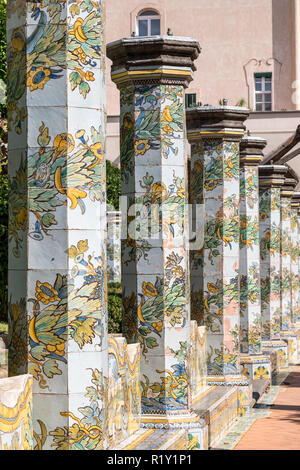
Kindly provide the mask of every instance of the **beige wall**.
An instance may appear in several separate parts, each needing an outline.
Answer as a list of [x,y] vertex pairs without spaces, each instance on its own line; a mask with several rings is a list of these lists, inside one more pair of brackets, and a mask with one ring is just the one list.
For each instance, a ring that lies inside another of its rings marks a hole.
[[[292,93],[291,85],[293,80],[294,66],[292,62],[293,44],[293,0],[171,0],[148,1],[146,0],[110,0],[107,4],[107,41],[110,42],[130,35],[135,28],[135,17],[142,8],[155,8],[162,14],[162,31],[164,35],[169,26],[175,35],[189,36],[199,40],[202,50],[196,64],[198,69],[188,92],[197,92],[197,100],[214,105],[222,98],[229,98],[229,104],[235,105],[241,98],[246,99],[249,106],[253,108],[253,72],[272,71],[274,79],[274,110],[294,109],[291,99]],[[118,93],[109,78],[110,68],[108,66],[108,114],[119,114]]]
[[[187,92],[196,93],[199,102],[218,105],[218,100],[226,97],[233,106],[243,97],[251,109],[254,105],[254,73],[271,71],[274,79],[273,107],[275,111],[296,109],[291,100],[294,91],[291,87],[295,76],[294,17],[294,2],[299,0],[128,0],[108,0],[107,5],[107,43],[130,35],[135,29],[135,19],[139,11],[145,8],[154,8],[160,12],[162,19],[162,35],[170,27],[174,35],[192,37],[199,40],[202,51],[196,63],[197,69],[194,78]],[[268,150],[278,145],[290,134],[294,131],[299,121],[298,114],[285,118],[283,112],[272,117],[272,113],[252,113],[250,126],[262,133],[268,129]],[[118,164],[119,158],[118,118],[119,112],[119,92],[110,79],[110,62],[107,58],[107,96],[108,130],[107,157]]]

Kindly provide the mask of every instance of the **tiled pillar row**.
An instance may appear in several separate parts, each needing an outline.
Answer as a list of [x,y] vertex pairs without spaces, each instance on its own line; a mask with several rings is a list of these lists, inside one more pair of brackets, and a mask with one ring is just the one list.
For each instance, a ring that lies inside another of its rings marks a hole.
[[259,199],[258,166],[261,161],[266,141],[260,138],[249,136],[245,136],[242,140],[240,146],[240,271],[240,345],[242,373],[247,377],[255,380],[263,378],[268,379],[271,375],[270,358],[261,354],[261,342],[262,330],[261,307],[260,270],[259,220]]
[[107,214],[107,277],[108,283],[121,283],[121,213],[118,211],[108,211]]
[[[300,281],[300,207],[298,210],[298,269],[299,283]],[[297,308],[298,314],[296,318],[296,322],[300,325],[300,285],[298,285],[299,291],[298,289],[297,302]]]
[[103,449],[106,445],[107,324],[106,309],[106,201],[104,152],[105,124],[105,61],[104,14],[105,2],[97,0],[88,4],[82,0],[75,2],[20,2],[16,10],[14,0],[9,0],[7,23],[8,51],[9,191],[9,375],[30,373],[34,376],[33,395],[35,449]]
[[294,192],[291,203],[292,217],[292,245],[291,260],[292,282],[292,326],[295,331],[297,338],[297,355],[299,361],[300,355],[300,284],[299,286],[300,279],[300,238],[300,192]]
[[268,350],[274,348],[278,349],[279,353],[279,360],[281,367],[287,367],[287,347],[280,337],[281,307],[280,236],[280,189],[284,183],[284,176],[287,171],[287,167],[280,165],[266,165],[259,167],[259,215],[261,275],[261,298],[262,320],[262,348]]
[[[243,108],[227,107],[207,107],[187,109],[187,129],[188,139],[191,144],[191,200],[198,202],[203,198],[205,223],[204,232],[204,247],[201,253],[201,269],[191,277],[192,291],[199,293],[198,305],[192,303],[192,308],[196,308],[196,312],[192,312],[192,316],[207,326],[208,375],[222,378],[240,374],[239,354],[240,314],[239,275],[239,241],[240,237],[239,220],[239,194],[240,190],[239,167],[239,145],[244,133],[244,122],[248,115],[248,110]],[[201,309],[201,298],[203,294],[204,308]],[[203,166],[203,180],[199,175]]]
[[281,338],[287,342],[288,346],[289,363],[297,363],[297,336],[292,323],[292,283],[291,281],[292,273],[291,269],[292,265],[291,261],[292,247],[292,215],[291,202],[296,184],[298,183],[288,172],[285,177],[285,181],[280,194],[281,224]]
[[192,79],[192,72],[195,68],[194,61],[200,53],[199,43],[189,38],[163,37],[121,39],[108,45],[107,53],[112,62],[112,79],[120,89],[121,107],[121,149],[122,195],[127,196],[128,212],[127,238],[122,241],[123,330],[128,342],[139,341],[141,345],[141,376],[143,424],[148,427],[170,426],[180,418],[189,420],[190,394],[187,371],[188,352],[190,339],[190,316],[189,305],[190,297],[188,263],[188,226],[185,222],[185,205],[187,201],[187,165],[185,147],[184,89]]
[[282,307],[281,322],[281,331],[289,331],[292,326],[292,295],[291,272],[292,233],[292,217],[291,200],[293,195],[293,191],[296,185],[296,181],[291,178],[286,177],[285,180],[284,185],[281,189],[280,197],[281,221],[281,285],[282,299],[281,303]]

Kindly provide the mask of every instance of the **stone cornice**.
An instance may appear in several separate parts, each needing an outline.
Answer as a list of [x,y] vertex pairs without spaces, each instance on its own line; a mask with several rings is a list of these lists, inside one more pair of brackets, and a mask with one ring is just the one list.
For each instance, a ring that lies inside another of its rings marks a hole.
[[258,137],[250,136],[246,136],[241,140],[240,147],[240,162],[241,166],[257,166],[261,163],[263,156],[263,150],[267,144],[266,140]]
[[202,106],[198,107],[188,108],[186,111],[187,133],[188,140],[191,142],[200,138],[215,138],[235,140],[240,141],[244,135],[245,129],[244,121],[246,120],[249,115],[249,110],[246,108],[227,106],[220,106],[216,107],[212,106]]
[[187,87],[190,82],[193,78],[193,73],[196,69],[194,62],[202,51],[198,42],[191,38],[164,36],[155,36],[151,37],[126,38],[107,44],[107,57],[112,60],[111,77],[118,87],[121,88],[130,84],[178,84]]
[[259,187],[283,187],[285,180],[285,175],[289,169],[283,165],[262,165],[258,167],[259,171]]

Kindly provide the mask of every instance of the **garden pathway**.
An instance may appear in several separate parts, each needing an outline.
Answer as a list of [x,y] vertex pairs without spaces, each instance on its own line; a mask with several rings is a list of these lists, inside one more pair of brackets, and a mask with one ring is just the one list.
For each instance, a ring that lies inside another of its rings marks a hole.
[[234,450],[300,450],[300,363],[290,373],[280,386],[282,387],[274,401],[269,407],[269,412],[267,416],[256,419],[248,431],[242,437],[234,448]]

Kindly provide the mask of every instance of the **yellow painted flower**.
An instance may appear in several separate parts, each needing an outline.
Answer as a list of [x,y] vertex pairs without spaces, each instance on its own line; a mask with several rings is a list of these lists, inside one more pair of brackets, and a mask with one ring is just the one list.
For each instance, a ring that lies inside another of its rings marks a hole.
[[26,208],[22,208],[18,213],[16,217],[16,228],[23,230],[25,230],[27,225],[28,217],[28,212]]
[[145,140],[141,139],[136,141],[134,147],[136,156],[137,155],[143,155],[147,152],[146,151],[150,149],[150,146],[148,140]]
[[185,190],[186,189],[182,188],[178,190],[177,193],[178,196],[183,199],[185,198]]
[[42,283],[39,281],[37,281],[36,286],[36,290],[35,294],[36,298],[44,304],[46,305],[52,302],[59,301],[58,293],[48,282]]
[[142,285],[142,290],[143,294],[147,296],[148,297],[153,297],[157,295],[158,295],[157,289],[155,287],[151,282],[147,282],[146,284],[145,280]]
[[87,81],[95,81],[94,74],[93,72],[89,71],[88,70],[85,74],[85,77]]
[[229,243],[233,242],[232,241],[232,238],[227,236],[224,236],[223,238],[224,244],[225,242],[225,247],[227,247]]
[[173,130],[169,124],[168,124],[163,127],[163,131],[167,134],[172,134],[173,132]]
[[227,160],[227,162],[226,162],[230,168],[234,168],[234,164],[232,162],[232,157],[230,156]]
[[217,184],[217,180],[210,180],[204,184],[205,188],[207,191],[211,191],[216,188]]
[[86,59],[87,55],[86,54],[81,47],[76,49],[75,48],[74,52],[78,57],[80,61],[84,64],[86,63]]
[[249,176],[247,180],[249,186],[254,186],[254,183],[252,179],[252,176]]
[[70,34],[75,36],[78,41],[82,43],[85,43],[87,39],[87,38],[82,29],[82,26],[84,21],[82,18],[79,18],[75,21],[74,26],[74,27],[71,31],[70,29]]
[[98,142],[96,143],[90,147],[90,149],[94,155],[99,161],[103,159],[103,146],[101,142]]
[[160,322],[156,322],[152,323],[152,327],[158,332],[160,333],[162,331],[163,323],[162,321],[158,321]]
[[46,68],[40,67],[36,68],[34,68],[29,71],[27,75],[27,87],[30,87],[30,91],[34,91],[38,89],[44,89],[45,84],[50,80],[51,70]]
[[67,197],[71,200],[71,204],[70,209],[74,209],[77,207],[78,203],[78,199],[84,199],[87,195],[86,191],[81,190],[76,188],[67,188],[66,191]]
[[46,347],[46,349],[50,352],[54,353],[60,356],[64,356],[65,352],[65,342],[60,343],[55,345],[49,345],[49,343]]
[[167,196],[167,189],[165,184],[161,182],[156,182],[158,183],[154,183],[152,189],[152,203],[156,201],[158,199],[165,199]]
[[219,289],[216,285],[212,283],[208,283],[207,286],[209,292],[215,293],[219,291]]
[[170,106],[166,106],[164,109],[162,116],[162,117],[161,121],[165,121],[172,122],[173,120],[173,119],[170,113]]
[[67,152],[71,152],[73,151],[75,147],[75,143],[73,138],[71,134],[63,133],[58,135],[57,135],[55,139],[54,140],[54,146],[56,149],[55,159],[61,154],[66,154]]

